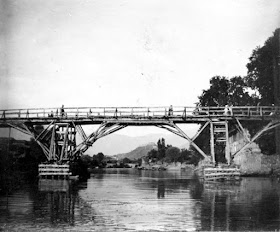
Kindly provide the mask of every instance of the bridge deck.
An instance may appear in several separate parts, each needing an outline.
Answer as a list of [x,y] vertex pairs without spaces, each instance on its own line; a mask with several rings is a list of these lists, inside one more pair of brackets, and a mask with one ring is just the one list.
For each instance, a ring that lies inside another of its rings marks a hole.
[[0,110],[0,127],[7,126],[7,123],[17,121],[23,121],[38,124],[47,124],[53,121],[68,122],[73,121],[81,125],[92,124],[99,124],[104,121],[134,125],[153,125],[168,120],[172,121],[175,123],[196,123],[206,121],[210,118],[213,120],[217,119],[224,120],[230,120],[237,117],[240,120],[272,120],[280,117],[280,107],[266,106],[239,106],[237,107],[172,107],[172,109],[169,107],[92,107],[81,107],[75,108],[71,107],[67,108],[43,108],[21,109]]

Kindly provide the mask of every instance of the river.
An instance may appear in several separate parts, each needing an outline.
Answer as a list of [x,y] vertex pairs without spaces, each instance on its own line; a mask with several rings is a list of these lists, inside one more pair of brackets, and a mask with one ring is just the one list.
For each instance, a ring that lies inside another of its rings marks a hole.
[[59,181],[43,180],[36,184],[26,184],[21,188],[5,196],[0,196],[0,229],[4,231],[142,231],[210,231],[214,230],[223,231],[249,231],[280,230],[280,184],[277,179],[265,178],[242,178],[241,182],[229,183],[205,183],[197,178],[191,170],[179,171],[155,171],[131,169],[107,169],[96,171],[87,182],[79,183],[70,183],[66,181]]

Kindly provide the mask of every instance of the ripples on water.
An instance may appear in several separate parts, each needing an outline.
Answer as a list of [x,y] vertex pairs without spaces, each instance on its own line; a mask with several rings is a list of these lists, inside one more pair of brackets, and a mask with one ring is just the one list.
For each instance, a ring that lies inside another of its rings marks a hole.
[[208,231],[215,230],[232,231],[237,230],[242,231],[251,230],[280,230],[280,218],[279,185],[278,181],[267,178],[243,178],[242,182],[232,183],[204,183],[195,177],[191,171],[179,171],[175,172],[161,171],[150,171],[130,169],[108,169],[106,170],[98,170],[86,183],[70,184],[66,181],[46,182],[41,182],[37,185],[28,186],[7,196],[0,196],[0,225],[3,230],[34,231],[121,231],[137,231],[141,230],[148,231],[187,231],[204,230]]

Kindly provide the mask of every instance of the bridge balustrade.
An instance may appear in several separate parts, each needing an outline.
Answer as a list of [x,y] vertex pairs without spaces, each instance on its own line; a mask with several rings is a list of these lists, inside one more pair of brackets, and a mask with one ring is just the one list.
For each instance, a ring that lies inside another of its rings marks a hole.
[[247,117],[263,117],[272,116],[280,113],[280,107],[266,106],[257,107],[255,106],[238,106],[236,107],[174,107],[171,109],[168,107],[107,107],[79,107],[75,108],[71,107],[67,108],[48,108],[18,109],[0,110],[0,120],[7,119],[23,119],[56,118],[112,118],[116,117],[121,118],[135,118],[140,117],[144,118],[177,117],[199,117],[224,116]]

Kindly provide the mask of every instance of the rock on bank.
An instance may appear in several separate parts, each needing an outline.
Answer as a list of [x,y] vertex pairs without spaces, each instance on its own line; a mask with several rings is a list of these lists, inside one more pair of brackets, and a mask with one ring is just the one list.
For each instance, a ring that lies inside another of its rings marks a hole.
[[276,155],[265,155],[261,153],[261,149],[259,147],[256,143],[251,143],[246,149],[235,156],[233,160],[234,164],[238,165],[240,167],[241,175],[261,175],[280,174],[280,154]]

